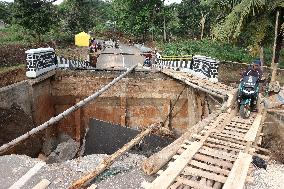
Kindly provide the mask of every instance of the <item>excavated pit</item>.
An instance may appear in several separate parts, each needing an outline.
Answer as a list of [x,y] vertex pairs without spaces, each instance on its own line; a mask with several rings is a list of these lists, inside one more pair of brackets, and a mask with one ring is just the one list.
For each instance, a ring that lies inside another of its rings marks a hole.
[[[23,143],[10,150],[6,154],[16,153],[37,157],[54,162],[59,162],[55,159],[61,156],[61,160],[78,155],[100,153],[111,154],[133,138],[140,130],[154,123],[161,123],[172,132],[175,137],[179,135],[215,110],[216,102],[209,98],[206,93],[191,88],[182,83],[161,73],[157,73],[141,71],[137,71],[128,75],[95,100],[86,106],[72,113],[64,119],[35,135]],[[58,71],[44,75],[36,79],[23,81],[0,89],[0,114],[6,119],[0,119],[1,146],[55,116],[97,91],[124,71],[116,71],[98,70],[96,71]],[[131,150],[135,153],[141,153],[147,156],[172,142],[173,138],[158,136],[148,136],[141,143]],[[50,160],[49,156],[53,153],[57,156]]]

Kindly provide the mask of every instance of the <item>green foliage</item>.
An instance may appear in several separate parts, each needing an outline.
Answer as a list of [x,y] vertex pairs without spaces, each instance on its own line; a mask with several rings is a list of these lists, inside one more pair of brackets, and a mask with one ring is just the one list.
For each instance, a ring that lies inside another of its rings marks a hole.
[[114,9],[116,25],[119,30],[125,33],[139,37],[139,36],[143,36],[144,39],[147,32],[148,32],[150,28],[154,26],[155,21],[158,21],[162,19],[159,18],[159,14],[162,9],[162,1],[160,0],[138,1],[140,0],[113,0],[113,9]]
[[0,44],[13,44],[17,43],[24,44],[31,42],[33,39],[23,27],[14,24],[8,27],[4,28],[0,30]]
[[[210,57],[216,58],[222,61],[231,61],[245,63],[249,63],[253,61],[256,57],[251,55],[248,49],[242,47],[236,46],[231,45],[233,44],[221,42],[209,40],[186,40],[184,41],[179,41],[171,43],[163,44],[159,44],[160,48],[164,49],[164,55],[202,55]],[[269,66],[272,58],[272,48],[264,48],[265,59],[265,63]],[[284,68],[284,60],[281,61],[279,67]],[[284,50],[281,55],[284,56]]]
[[73,0],[66,0],[58,6],[58,8],[61,20],[60,25],[62,28],[62,30],[71,34],[75,34],[83,31],[87,32],[93,29],[97,30],[101,30],[105,29],[105,23],[109,20],[111,20],[113,16],[112,12],[112,7],[110,3],[106,1],[98,0],[81,1]]
[[54,6],[51,1],[43,0],[15,0],[14,7],[14,14],[15,22],[31,32],[31,36],[32,35],[40,42],[42,39],[42,35],[48,32],[56,22],[56,12]]
[[0,20],[3,20],[6,24],[10,24],[12,20],[12,3],[5,2],[1,2],[0,0]]
[[191,38],[198,37],[200,34],[200,22],[202,15],[202,13],[206,14],[208,11],[207,7],[202,5],[201,6],[200,0],[184,0],[178,7],[178,17],[180,20],[180,27],[182,28],[183,34],[185,34],[191,37]]

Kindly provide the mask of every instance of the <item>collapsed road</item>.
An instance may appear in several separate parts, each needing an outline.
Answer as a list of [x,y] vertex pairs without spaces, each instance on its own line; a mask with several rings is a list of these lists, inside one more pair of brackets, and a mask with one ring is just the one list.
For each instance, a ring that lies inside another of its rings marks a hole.
[[[77,188],[97,176],[106,169],[113,172],[116,168],[127,164],[125,160],[130,159],[129,166],[124,170],[120,169],[108,182],[97,180],[96,184],[97,188],[140,188],[141,183],[144,188],[242,188],[245,184],[253,156],[255,155],[261,140],[261,131],[266,112],[262,107],[259,113],[252,114],[249,119],[243,119],[238,116],[236,103],[236,89],[219,83],[213,83],[207,80],[188,73],[165,69],[153,71],[163,75],[157,82],[161,83],[165,81],[177,82],[175,88],[180,90],[161,112],[166,111],[166,119],[160,119],[158,115],[150,114],[143,119],[144,130],[149,121],[155,123],[164,121],[167,130],[176,129],[174,124],[180,124],[181,120],[185,122],[186,128],[178,128],[182,136],[160,151],[148,158],[131,155],[120,156],[125,153],[135,144],[142,140],[143,136],[149,134],[150,130],[146,132],[134,142],[130,142],[112,155],[91,155],[68,161],[61,164],[46,164],[41,160],[11,155],[1,156],[0,161],[5,169],[5,174],[6,179],[2,177],[1,183],[4,188],[33,188],[36,184],[41,183],[47,188],[64,188],[73,187]],[[111,84],[107,87],[120,85],[132,88],[131,84],[136,78],[122,78],[136,68],[132,64],[142,59],[135,48],[126,47],[122,49],[108,49],[102,54],[97,66],[101,69],[112,68],[124,68],[130,68]],[[148,90],[153,92],[144,99],[140,96],[138,102],[133,102],[134,106],[127,105],[128,100],[135,100],[135,93],[129,95],[125,93],[121,94],[121,88],[109,92],[127,101],[118,121],[121,125],[130,126],[133,121],[127,115],[133,116],[138,104],[138,109],[146,108],[141,101],[157,95],[161,98],[168,98],[176,91],[168,89],[170,93],[165,93],[165,88],[170,86],[165,85],[159,88]],[[75,111],[74,120],[68,114],[81,108],[84,101],[77,98],[74,105],[58,117],[51,118],[54,122],[46,122],[42,124],[41,129],[36,129],[9,143],[2,145],[1,152],[17,144],[22,140],[27,139],[33,134],[51,124],[58,122],[63,119],[57,126],[64,125],[64,119],[73,120],[77,123],[82,121],[77,119],[87,115],[88,119],[95,116],[85,109],[78,115]],[[68,83],[65,78],[71,74],[72,78],[80,77],[74,73],[56,73],[43,77],[37,80],[28,82],[38,85],[43,81],[56,76],[50,83],[55,83],[55,87],[51,87],[53,95],[59,94],[59,82]],[[206,101],[195,102],[197,98],[189,99],[188,93],[184,94],[184,87],[192,87],[192,94],[197,91],[202,92]],[[176,114],[180,113],[185,119],[173,116],[174,102],[185,97],[187,102],[179,105],[180,109]],[[102,90],[90,96],[97,97],[106,91],[102,83],[95,87]],[[75,132],[75,139],[81,140],[82,125]],[[70,98],[74,90],[64,88],[66,97]],[[83,182],[79,182],[86,173],[94,173]],[[139,84],[135,83],[135,89],[145,93],[148,89],[144,88],[139,89]],[[217,100],[217,104],[222,103],[222,107],[212,108]],[[58,106],[64,102],[55,101],[53,107]],[[121,178],[122,171],[126,178],[131,177],[135,180]],[[115,122],[116,118],[111,117],[108,121]],[[115,159],[121,157],[117,161],[119,165],[115,167]],[[190,112],[200,115],[191,117]],[[155,74],[152,79],[153,81],[158,78]],[[67,106],[63,104],[57,111]],[[139,169],[141,165],[146,175]],[[41,181],[46,178],[49,182]],[[143,85],[151,82],[147,80]],[[89,80],[88,83],[97,82]],[[91,166],[83,168],[90,163]],[[146,176],[156,174],[159,176]],[[117,81],[121,79],[118,83],[112,86]],[[94,99],[90,98],[86,103]],[[11,163],[15,165],[6,166]],[[186,110],[184,114],[181,110]],[[195,120],[192,125],[191,120]],[[148,75],[152,74],[146,71]],[[10,88],[1,90],[10,90]],[[100,114],[102,118],[106,117]],[[16,161],[12,158],[19,159]],[[99,97],[102,99],[107,97]],[[193,106],[197,106],[195,110]]]

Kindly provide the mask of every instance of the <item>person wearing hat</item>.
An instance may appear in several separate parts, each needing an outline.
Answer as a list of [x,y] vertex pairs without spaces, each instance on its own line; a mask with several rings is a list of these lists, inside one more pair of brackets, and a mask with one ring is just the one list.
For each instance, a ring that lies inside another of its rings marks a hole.
[[257,59],[252,62],[252,66],[251,64],[245,72],[243,72],[242,77],[247,76],[251,76],[258,77],[259,81],[262,77],[262,75],[263,73],[260,67],[261,66],[261,62],[260,59],[257,58]]

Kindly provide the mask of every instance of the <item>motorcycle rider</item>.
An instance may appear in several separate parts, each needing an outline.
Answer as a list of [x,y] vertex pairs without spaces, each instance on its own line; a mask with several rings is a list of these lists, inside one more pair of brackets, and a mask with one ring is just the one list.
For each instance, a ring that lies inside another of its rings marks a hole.
[[260,67],[261,63],[260,59],[255,59],[257,60],[254,60],[252,65],[249,66],[245,72],[243,72],[242,77],[247,76],[252,76],[256,77],[260,80],[262,77],[263,72],[262,71]]
[[[243,77],[248,76],[253,76],[258,78],[258,79],[257,83],[258,85],[261,80],[263,73],[260,67],[261,66],[261,62],[259,58],[258,58],[252,62],[252,66],[251,64],[247,69],[247,70],[242,73],[242,77],[241,82],[243,79]],[[258,91],[254,96],[252,100],[252,107],[253,111],[257,111],[256,107],[258,98]]]

